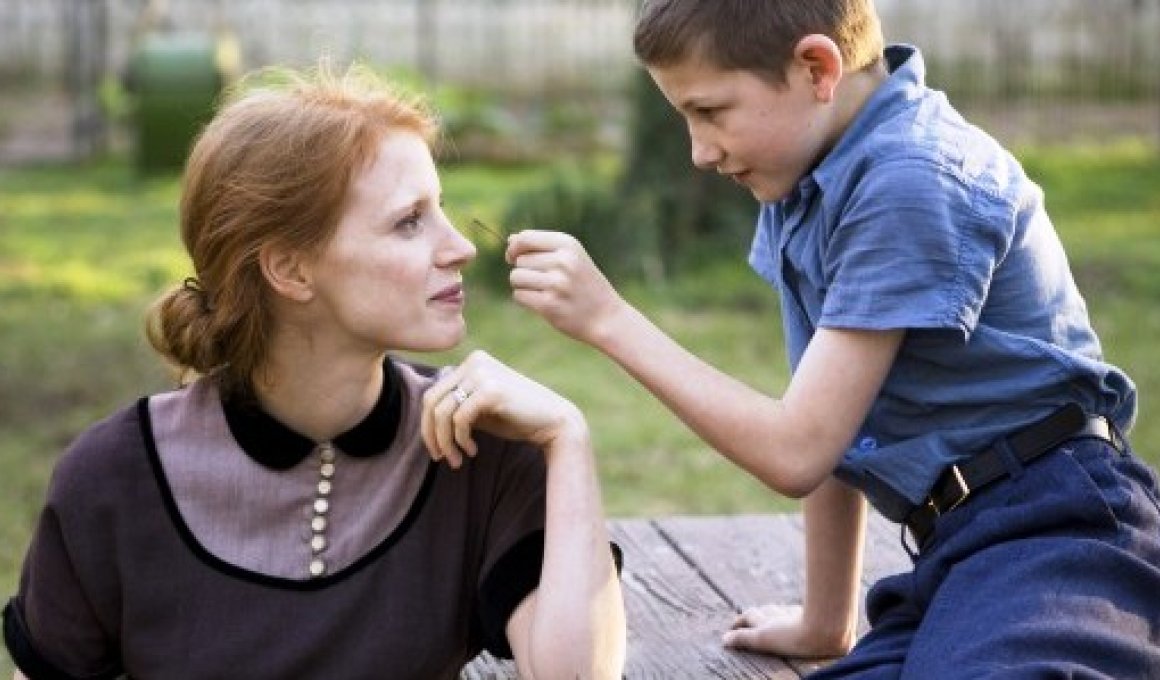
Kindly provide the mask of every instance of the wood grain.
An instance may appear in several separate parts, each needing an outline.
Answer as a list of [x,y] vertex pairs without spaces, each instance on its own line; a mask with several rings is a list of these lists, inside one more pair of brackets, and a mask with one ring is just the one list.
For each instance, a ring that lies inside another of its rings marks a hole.
[[[695,517],[677,516],[652,519],[626,519],[609,521],[610,534],[626,555],[622,578],[629,632],[625,677],[631,680],[656,678],[795,679],[823,665],[824,661],[783,660],[775,657],[731,651],[721,645],[721,635],[744,608],[764,603],[800,604],[804,571],[803,519],[799,514]],[[899,542],[897,526],[872,513],[867,530],[863,591],[882,576],[909,569],[910,563]],[[513,663],[497,661],[485,653],[462,671],[462,680],[505,680],[517,678]],[[863,612],[861,630],[867,629]]]

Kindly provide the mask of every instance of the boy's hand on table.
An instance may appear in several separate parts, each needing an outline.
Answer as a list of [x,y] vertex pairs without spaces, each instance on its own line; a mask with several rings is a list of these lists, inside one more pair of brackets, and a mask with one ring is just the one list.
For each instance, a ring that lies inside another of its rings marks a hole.
[[747,609],[734,621],[732,629],[722,634],[725,647],[788,657],[811,658],[830,658],[845,655],[853,647],[854,639],[852,632],[812,630],[805,624],[802,607],[798,605],[768,604]]

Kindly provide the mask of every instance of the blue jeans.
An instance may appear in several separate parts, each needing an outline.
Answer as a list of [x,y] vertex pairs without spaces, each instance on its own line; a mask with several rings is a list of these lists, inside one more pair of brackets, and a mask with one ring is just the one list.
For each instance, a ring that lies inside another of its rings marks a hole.
[[1117,680],[1160,678],[1160,507],[1155,474],[1129,452],[1122,455],[1101,439],[1070,440],[1024,467],[1013,470],[1013,476],[982,489],[965,504],[937,520],[933,539],[915,559],[913,571],[884,578],[868,592],[867,607],[871,628],[848,656],[809,677],[813,680],[840,678],[901,678],[949,680],[963,678],[1113,678]]

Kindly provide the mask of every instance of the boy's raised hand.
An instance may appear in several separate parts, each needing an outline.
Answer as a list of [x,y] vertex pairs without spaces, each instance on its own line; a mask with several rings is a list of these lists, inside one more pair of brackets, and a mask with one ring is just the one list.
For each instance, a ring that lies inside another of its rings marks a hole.
[[577,340],[599,347],[603,333],[607,333],[611,322],[627,305],[592,260],[582,245],[571,235],[556,231],[524,230],[509,237],[505,256],[512,269],[509,278],[516,302],[543,317],[559,331]]

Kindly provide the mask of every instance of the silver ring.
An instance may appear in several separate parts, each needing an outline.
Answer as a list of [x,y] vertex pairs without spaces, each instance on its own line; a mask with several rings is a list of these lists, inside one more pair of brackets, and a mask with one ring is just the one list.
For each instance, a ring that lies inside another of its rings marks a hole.
[[470,395],[470,393],[464,390],[462,386],[456,386],[451,393],[457,404],[458,405],[462,405],[467,400]]

